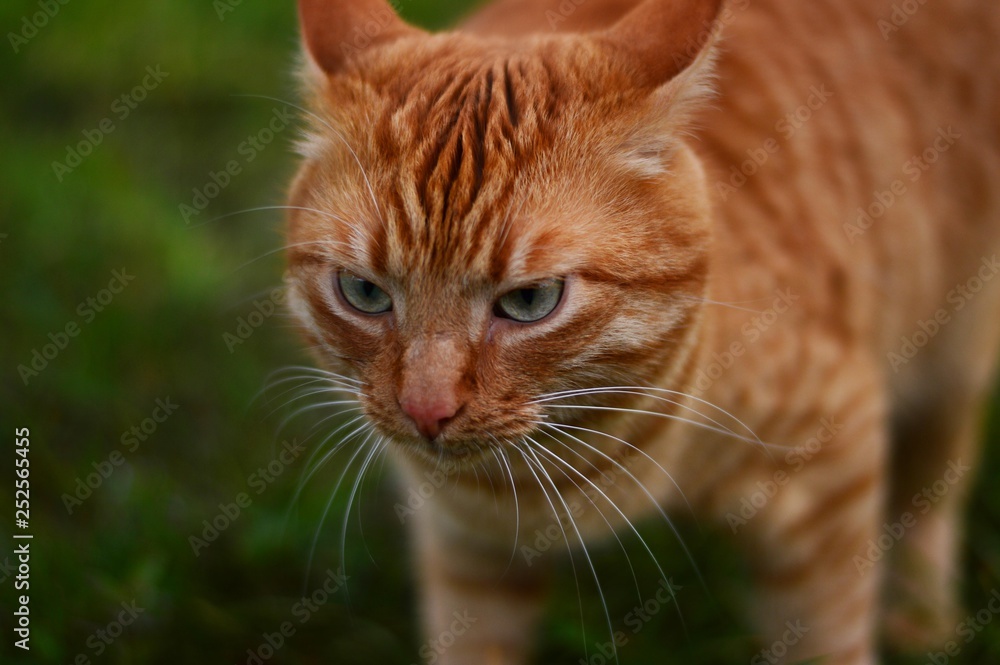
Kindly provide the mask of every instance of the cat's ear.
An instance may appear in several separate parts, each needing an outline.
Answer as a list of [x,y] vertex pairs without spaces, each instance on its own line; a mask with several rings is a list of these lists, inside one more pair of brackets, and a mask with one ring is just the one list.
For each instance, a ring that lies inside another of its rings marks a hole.
[[301,29],[306,50],[312,61],[329,76],[337,74],[350,59],[367,49],[385,45],[406,36],[422,34],[420,30],[405,23],[396,13],[387,0],[298,0]]
[[635,86],[659,88],[705,59],[710,53],[717,35],[717,24],[724,0],[644,0],[617,23],[601,35],[602,39],[633,74]]
[[714,58],[724,0],[645,0],[598,38],[628,74],[622,82],[629,88],[648,92],[648,103],[641,111],[643,118],[618,148],[628,168],[644,177],[659,177],[666,172],[683,136],[689,134],[699,113],[714,94]]

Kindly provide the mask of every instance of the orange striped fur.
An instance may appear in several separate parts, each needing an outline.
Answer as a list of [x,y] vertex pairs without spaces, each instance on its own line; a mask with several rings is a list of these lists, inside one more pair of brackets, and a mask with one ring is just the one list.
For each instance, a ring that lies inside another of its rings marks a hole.
[[[444,473],[457,490],[435,493],[410,521],[423,593],[422,616],[429,638],[446,633],[460,611],[477,618],[437,663],[528,663],[552,554],[536,560],[510,554],[555,520],[574,548],[662,509],[693,511],[737,535],[752,563],[758,585],[751,613],[763,646],[780,639],[789,621],[809,627],[781,662],[876,663],[880,638],[913,647],[936,644],[953,629],[962,495],[973,475],[979,419],[995,373],[1000,332],[1000,122],[1000,8],[981,0],[917,3],[901,14],[891,0],[796,2],[792,0],[497,0],[470,18],[461,30],[432,35],[402,23],[385,0],[301,0],[308,124],[288,227],[290,303],[332,386],[351,393],[374,430],[360,445],[386,445],[404,478],[415,486],[429,473]],[[555,287],[548,280],[564,280],[559,304],[534,324],[511,320],[506,295],[532,303]],[[363,313],[347,296],[351,283],[373,302],[392,302],[385,313]],[[908,515],[913,518],[882,552],[887,530]],[[938,482],[947,488],[932,504],[918,496]],[[489,474],[494,492],[482,492],[481,475]]]

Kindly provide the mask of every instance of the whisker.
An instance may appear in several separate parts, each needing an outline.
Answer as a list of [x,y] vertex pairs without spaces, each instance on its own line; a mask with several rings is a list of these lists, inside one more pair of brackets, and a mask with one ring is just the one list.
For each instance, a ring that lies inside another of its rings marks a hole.
[[[637,447],[617,437],[598,430],[566,425],[557,425],[550,423],[545,423],[545,425],[567,436],[588,448],[612,461],[613,459],[564,429],[567,428],[606,437],[622,444],[634,450],[648,459],[662,471],[672,483],[684,500],[692,516],[696,516],[686,496],[674,479],[662,466],[646,453]],[[644,484],[635,477],[628,469],[619,463],[615,462],[636,484],[650,500],[660,515],[664,520],[674,535],[696,574],[702,587],[707,591],[708,589],[701,572],[694,557],[676,526],[656,499]]]
[[331,377],[354,383],[359,385],[363,383],[361,380],[343,375],[323,368],[305,365],[293,365],[278,370],[272,374],[279,374],[286,371],[300,371],[308,373],[313,373]]
[[626,473],[638,485],[645,490],[651,501],[659,508],[659,503],[634,476],[628,469],[605,453],[565,430],[573,430],[602,436],[610,439],[641,455],[654,465],[669,479],[684,501],[693,518],[694,511],[685,494],[671,474],[655,459],[640,448],[623,439],[599,430],[577,426],[547,422],[536,422],[535,424],[543,427],[548,427],[571,438],[595,453],[602,456]]
[[[616,386],[616,387],[582,389],[557,392],[542,396],[538,399],[555,398],[560,398],[582,394],[600,394],[601,391],[630,390],[647,391],[665,394],[693,400],[717,411],[728,417],[748,432],[752,440],[742,438],[745,442],[759,445],[774,463],[774,459],[769,448],[790,449],[792,447],[763,442],[749,426],[730,412],[715,404],[700,397],[679,391],[656,387],[626,386]],[[694,411],[703,417],[708,418],[705,414]],[[740,437],[736,434],[735,439]]]
[[753,440],[731,433],[726,430],[714,427],[710,425],[672,414],[621,407],[613,407],[590,405],[558,405],[548,407],[559,409],[593,411],[601,411],[652,416],[674,421],[686,423],[699,428],[748,443],[755,443]]
[[[632,395],[652,399],[682,408],[704,418],[710,423],[718,427],[735,436],[739,436],[735,431],[723,424],[692,407],[681,402],[657,395],[650,395],[637,389],[613,388],[589,389],[583,396],[600,395],[608,394],[611,395]],[[536,403],[553,401],[556,399],[563,399],[567,396],[561,396],[555,398],[535,401]],[[572,397],[581,396],[578,393],[567,397]]]
[[[299,408],[289,415],[284,418],[278,426],[278,432],[282,431],[289,423],[305,413],[319,409],[324,409],[330,406],[343,406],[349,404],[354,404],[358,405],[348,409],[339,409],[332,415],[337,416],[360,411],[364,408],[356,399],[351,399],[347,400],[335,400],[331,402],[320,402],[316,404],[311,404]],[[299,397],[287,402],[290,404]]]
[[738,306],[741,304],[748,304],[765,302],[773,299],[773,296],[769,298],[762,298],[751,300],[735,302],[725,302],[717,301],[702,297],[686,294],[682,294],[675,297],[680,300],[685,300],[698,303],[724,307],[754,314],[761,314],[762,310],[756,310]]
[[526,451],[527,442],[522,439],[525,448],[513,444],[514,449],[521,454],[529,471],[535,479],[542,493],[552,512],[553,516],[565,542],[578,598],[578,607],[580,615],[581,627],[587,659],[589,662],[589,648],[586,636],[586,623],[583,608],[583,603],[578,574],[572,547],[570,543],[561,519],[550,497],[547,489],[534,469]]
[[[614,642],[614,632],[607,604],[599,578],[583,537],[564,499],[558,490],[556,485],[531,447],[529,447],[525,439],[525,450],[532,458],[525,457],[526,461],[530,467],[533,460],[542,476],[549,482],[555,496],[559,501],[566,513],[567,518],[575,533],[580,544],[585,559],[593,577],[608,625],[609,633],[612,638],[612,646],[615,660],[618,661],[617,646]],[[560,519],[557,513],[556,520]]]
[[323,377],[292,377],[272,384],[258,393],[258,398],[264,395],[268,389],[273,389],[284,383],[291,383],[297,380],[297,384],[289,388],[284,389],[276,395],[268,399],[266,403],[270,403],[283,396],[293,392],[302,390],[311,385],[318,383],[323,383],[333,387],[325,389],[332,391],[338,390],[357,394],[354,388],[344,385],[338,384],[327,378]]
[[[557,463],[556,467],[563,475],[587,500],[599,514],[620,546],[628,564],[635,586],[638,600],[641,605],[643,600],[636,573],[627,549],[613,526],[604,513],[597,504],[583,488],[567,474],[565,470],[559,467],[558,464],[564,465],[579,475],[596,490],[624,517],[624,515],[603,492],[599,490],[595,484],[553,452],[547,449],[531,437],[525,437],[529,442],[533,444],[535,452],[542,454],[548,459]],[[600,473],[599,469],[591,463],[591,467]]]
[[[379,469],[378,487],[381,487],[381,476],[384,469],[384,464],[387,457],[386,453],[389,446],[385,437],[379,436],[377,443],[379,449],[377,454],[370,467],[374,467],[381,457],[381,465]],[[359,494],[358,499],[358,524],[362,542],[373,564],[378,565],[368,545],[363,526],[362,513],[362,500],[363,494]]]
[[[268,401],[272,401],[291,392],[298,392],[298,395],[280,404],[269,412],[265,418],[270,416],[292,403],[304,398],[327,393],[345,393],[352,396],[351,402],[358,403],[357,399],[361,394],[358,389],[351,386],[336,383],[327,378],[307,379],[304,376],[298,385],[283,391]],[[324,387],[306,387],[315,383],[325,383]]]
[[[591,479],[557,455],[548,451],[555,459],[577,474],[605,499],[616,511],[643,545],[660,574],[662,579],[667,580],[669,579],[652,550],[633,523],[621,509],[611,500],[609,496],[594,483]],[[681,544],[693,566],[697,567],[680,534],[673,523],[645,485],[636,478],[628,469],[605,454],[590,446],[576,437],[573,438],[622,469],[644,493],[650,499]],[[552,439],[575,454],[586,462],[593,468],[600,473],[599,469],[591,462],[556,437],[543,430],[540,430]],[[683,629],[687,634],[687,627],[682,615],[679,604],[672,590],[671,594],[677,607],[678,615]],[[632,570],[633,578],[636,577],[626,550],[626,557]],[[545,450],[543,447],[539,446],[541,450]],[[640,604],[642,600],[640,591]],[[617,540],[621,545],[621,539]],[[583,492],[582,488],[577,487]],[[636,583],[638,592],[638,583]]]
[[[306,569],[306,583],[311,573],[312,565],[322,529],[334,501],[341,485],[347,473],[354,462],[364,450],[373,433],[369,431],[369,434],[356,450],[345,466],[336,483],[325,506],[314,534]],[[346,561],[342,560],[341,565],[344,572],[346,575]],[[345,589],[345,594],[347,595],[348,605],[350,604],[349,595]]]
[[[493,481],[493,475],[490,469],[487,465],[487,460],[483,459],[477,463],[482,466],[484,473],[489,483],[492,496],[493,496],[495,507],[495,514],[499,516],[500,513],[499,504],[496,488]],[[488,445],[489,449],[493,450],[492,445]]]
[[286,525],[290,517],[291,511],[300,498],[305,487],[312,478],[327,462],[334,455],[358,434],[364,430],[364,423],[346,436],[324,455],[319,462],[313,465],[313,461],[322,451],[326,443],[341,430],[364,418],[364,416],[360,416],[342,425],[324,439],[316,448],[307,460],[286,512],[285,521]]
[[241,215],[250,213],[282,210],[311,212],[334,219],[346,224],[349,223],[338,216],[328,212],[309,207],[282,205],[270,205],[244,209],[237,211],[231,212],[197,224],[188,226],[189,229],[196,229],[215,222]]
[[505,570],[501,577],[502,579],[510,569],[516,556],[520,532],[520,518],[519,501],[517,491],[516,482],[507,453],[503,448],[499,447],[493,449],[494,454],[498,456],[498,460],[503,462],[510,481],[515,508],[515,526],[511,557]]
[[272,376],[276,375],[280,375],[285,372],[302,372],[302,375],[294,375],[290,378],[305,378],[309,375],[316,375],[319,377],[342,383],[351,385],[358,389],[364,386],[364,381],[334,372],[318,368],[313,368],[305,366],[289,366],[272,374]]
[[[378,437],[371,447],[371,451],[362,463],[360,470],[357,475],[352,488],[348,496],[348,500],[344,515],[343,524],[341,530],[341,561],[346,575],[346,540],[352,505],[355,497],[362,483],[366,472],[371,462],[380,450],[381,437]],[[360,505],[359,507],[358,519],[361,520]],[[369,550],[369,556],[372,556]]]
[[285,245],[269,251],[254,258],[244,263],[231,271],[230,275],[234,275],[240,271],[267,257],[298,247],[317,244],[325,246],[340,245],[346,246],[345,244],[330,240],[321,240],[317,241],[309,241]]
[[[251,404],[264,396],[270,390],[287,383],[300,382],[299,385],[282,391],[276,396],[268,400],[269,402],[298,388],[318,382],[323,382],[360,396],[361,383],[339,375],[326,375],[314,376],[293,374],[293,375],[278,379],[269,378],[262,389],[257,392],[251,400]],[[301,368],[289,368],[274,373],[270,376],[280,375],[284,371],[293,371]]]
[[315,113],[295,104],[282,99],[263,95],[257,95],[248,94],[237,96],[254,97],[274,101],[284,104],[296,109],[317,121],[333,133],[345,146],[349,150],[365,181],[367,188],[380,219],[383,217],[371,183],[367,174],[357,154],[353,148],[340,132],[324,119]]

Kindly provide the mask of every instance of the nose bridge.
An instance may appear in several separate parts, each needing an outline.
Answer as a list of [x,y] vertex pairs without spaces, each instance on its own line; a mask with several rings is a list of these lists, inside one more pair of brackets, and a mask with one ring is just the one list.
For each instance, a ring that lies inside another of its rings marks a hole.
[[403,411],[414,423],[421,434],[431,439],[435,438],[445,424],[457,414],[466,401],[465,375],[468,364],[467,348],[460,335],[454,333],[430,332],[415,339],[404,352],[402,360],[401,384],[399,389],[398,400]]
[[442,284],[426,281],[421,288],[412,289],[407,295],[406,313],[401,324],[400,332],[402,339],[407,340],[402,359],[404,374],[411,369],[435,369],[443,371],[448,368],[466,364],[469,349],[470,323],[474,316],[466,297],[452,284]]
[[416,338],[407,348],[403,357],[403,374],[425,375],[426,380],[430,380],[437,376],[443,379],[461,369],[464,364],[464,355],[460,338],[458,334],[450,332],[427,332]]

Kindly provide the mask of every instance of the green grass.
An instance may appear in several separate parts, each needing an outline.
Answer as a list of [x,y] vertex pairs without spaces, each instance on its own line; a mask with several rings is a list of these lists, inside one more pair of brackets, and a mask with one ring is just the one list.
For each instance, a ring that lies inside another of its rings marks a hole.
[[[224,339],[282,277],[280,213],[266,210],[209,221],[239,210],[278,204],[295,163],[288,147],[295,129],[284,130],[188,224],[179,210],[231,160],[245,160],[239,145],[266,126],[279,103],[246,95],[294,99],[291,69],[297,41],[293,3],[240,3],[220,21],[211,3],[117,3],[95,0],[67,3],[17,54],[0,47],[5,89],[0,118],[3,152],[0,197],[0,352],[5,372],[0,388],[4,428],[30,427],[32,475],[32,650],[28,656],[12,648],[10,613],[15,594],[11,577],[0,583],[5,619],[0,661],[7,663],[241,663],[286,621],[298,622],[294,607],[304,587],[311,590],[339,565],[339,525],[345,502],[339,497],[314,549],[312,541],[338,470],[336,463],[312,480],[296,503],[291,500],[306,457],[297,458],[259,494],[251,476],[273,459],[284,438],[305,437],[305,423],[277,432],[281,417],[257,394],[272,371],[307,361],[285,315],[276,314],[231,352]],[[310,616],[269,662],[402,665],[415,661],[418,644],[405,536],[392,511],[394,497],[387,474],[363,487],[360,519],[351,517],[345,562],[350,584]],[[620,652],[622,663],[662,663],[664,653],[685,664],[747,662],[754,647],[734,608],[747,587],[740,565],[723,544],[690,528],[686,533],[707,583],[701,588],[692,566],[655,524],[642,529],[681,590],[686,632],[672,607],[662,609]],[[604,615],[588,577],[581,574],[586,639],[581,625],[576,588],[567,566],[562,566],[544,630],[541,663],[574,664],[608,639]],[[1000,581],[1000,494],[990,481],[1000,470],[996,450],[989,450],[973,501],[966,559],[965,599],[969,608],[980,608]],[[616,629],[639,600],[619,549],[599,548],[596,563]],[[243,491],[253,502],[197,557],[188,540]],[[15,370],[71,322],[80,332],[26,387]],[[78,167],[58,181],[51,165],[109,116],[115,127]],[[69,515],[62,498],[118,450],[124,461]],[[411,19],[439,27],[467,3],[410,0],[401,3]],[[131,452],[120,442],[124,434],[153,415],[157,399],[170,398],[179,408]],[[115,100],[141,82],[149,65],[169,74],[127,117],[117,116]],[[95,637],[132,599],[144,610],[122,636],[97,656]],[[100,293],[121,268],[135,277],[92,321],[77,306]],[[960,662],[983,663],[1000,660],[999,621],[964,651]],[[0,5],[0,26],[18,31],[23,14],[38,10],[33,2]],[[637,575],[642,588],[655,589],[657,575],[651,564],[636,556]],[[0,536],[8,544],[14,516],[5,498]],[[635,537],[622,538],[630,552],[639,550]]]

